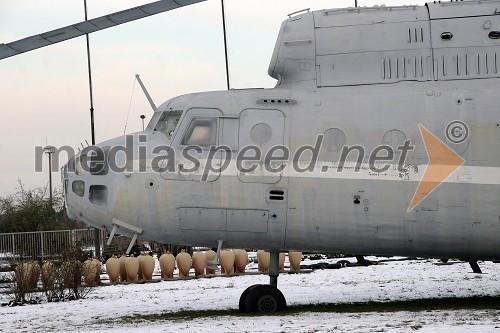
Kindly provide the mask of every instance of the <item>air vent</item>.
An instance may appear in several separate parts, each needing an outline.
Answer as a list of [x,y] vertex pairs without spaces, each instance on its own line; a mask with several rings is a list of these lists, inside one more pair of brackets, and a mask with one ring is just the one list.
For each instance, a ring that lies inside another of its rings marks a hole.
[[451,40],[453,37],[453,33],[449,32],[444,32],[441,34],[441,38],[444,40]]
[[262,98],[257,101],[257,104],[272,105],[292,105],[297,103],[295,100],[286,98]]
[[407,39],[408,43],[413,43],[424,42],[424,33],[423,28],[409,28],[408,30],[408,34]]
[[284,190],[280,189],[271,189],[269,192],[269,200],[272,201],[283,201],[285,198],[285,194]]
[[492,39],[500,39],[500,31],[491,31],[488,35],[489,38]]

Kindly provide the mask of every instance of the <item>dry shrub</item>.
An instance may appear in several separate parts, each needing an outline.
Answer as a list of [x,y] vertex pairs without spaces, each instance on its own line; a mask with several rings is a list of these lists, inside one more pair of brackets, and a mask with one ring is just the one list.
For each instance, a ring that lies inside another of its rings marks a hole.
[[67,248],[62,252],[63,263],[61,264],[59,277],[60,293],[62,299],[74,300],[75,299],[82,299],[86,297],[93,287],[82,285],[83,263],[85,257],[80,248]]
[[40,276],[40,267],[37,262],[33,261],[28,262],[23,262],[17,265],[15,269],[15,275],[13,289],[15,297],[15,302],[23,304],[31,302],[33,300],[32,293],[37,291],[37,287]]
[[55,300],[59,299],[59,297],[55,284],[58,272],[56,265],[52,262],[48,261],[43,263],[41,270],[41,278],[44,291],[48,301],[51,302]]

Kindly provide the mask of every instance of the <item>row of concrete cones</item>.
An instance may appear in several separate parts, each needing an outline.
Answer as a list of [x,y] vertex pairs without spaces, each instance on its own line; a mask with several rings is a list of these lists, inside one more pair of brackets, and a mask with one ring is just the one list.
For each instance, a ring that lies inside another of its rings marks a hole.
[[[160,256],[159,261],[161,272],[161,278],[166,279],[173,278],[174,271],[177,265],[180,278],[184,278],[189,277],[191,268],[194,268],[194,275],[197,277],[208,275],[212,275],[217,272],[209,267],[212,265],[208,262],[215,260],[216,254],[213,250],[195,252],[192,256],[184,250],[176,256],[168,252]],[[123,256],[119,258],[113,257],[109,258],[106,263],[106,271],[109,277],[110,283],[125,282],[135,282],[139,280],[151,280],[155,266],[155,259],[149,255],[141,255],[137,257],[127,257]],[[222,250],[219,256],[221,270],[221,274],[229,275],[245,273],[248,257],[247,251],[240,249],[235,249],[231,250]],[[268,272],[270,263],[270,253],[259,249],[257,252],[258,268],[259,272]],[[300,270],[301,252],[289,252],[290,271],[296,271]],[[279,262],[281,271],[284,271],[285,253],[280,253],[280,257]]]

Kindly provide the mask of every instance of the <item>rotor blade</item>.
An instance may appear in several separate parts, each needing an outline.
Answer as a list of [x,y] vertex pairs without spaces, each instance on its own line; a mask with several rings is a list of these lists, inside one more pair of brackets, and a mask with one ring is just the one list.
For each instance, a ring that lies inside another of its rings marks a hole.
[[20,40],[5,44],[0,44],[0,60],[6,58],[46,46],[94,32],[139,19],[192,4],[202,2],[207,0],[162,0],[121,11],[89,20],[40,34],[28,37]]

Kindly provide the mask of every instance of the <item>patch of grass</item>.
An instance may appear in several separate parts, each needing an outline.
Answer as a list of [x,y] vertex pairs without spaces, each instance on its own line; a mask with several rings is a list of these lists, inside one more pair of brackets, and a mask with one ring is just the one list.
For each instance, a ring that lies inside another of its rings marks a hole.
[[236,309],[228,310],[183,310],[176,312],[170,312],[159,314],[135,314],[108,321],[110,323],[114,323],[121,322],[129,324],[135,324],[147,321],[151,322],[158,321],[185,321],[203,318],[213,318],[225,316],[242,317],[254,317],[264,315],[289,315],[298,314],[306,312],[319,313],[329,312],[336,313],[352,313],[385,312],[410,311],[411,312],[445,310],[460,310],[464,309],[483,310],[491,309],[496,310],[500,308],[500,297],[482,296],[476,296],[464,298],[445,298],[423,299],[401,301],[330,304],[303,305],[291,306],[284,312],[271,314],[245,314]]
[[379,302],[352,303],[338,304],[299,305],[299,306],[290,307],[288,311],[299,312],[327,312],[348,313],[371,312],[385,312],[408,311],[412,312],[422,311],[445,310],[450,310],[473,309],[477,310],[486,309],[496,309],[500,308],[500,297],[482,296],[475,296],[463,298],[443,298],[421,299],[401,301]]
[[[159,314],[136,314],[129,316],[118,318],[118,322],[119,321],[130,324],[147,321],[153,322],[156,321],[176,321],[189,320],[203,318],[212,318],[224,316],[238,316],[243,315],[237,310],[182,310],[177,312],[170,312]],[[117,320],[112,320],[108,321],[116,323]]]

